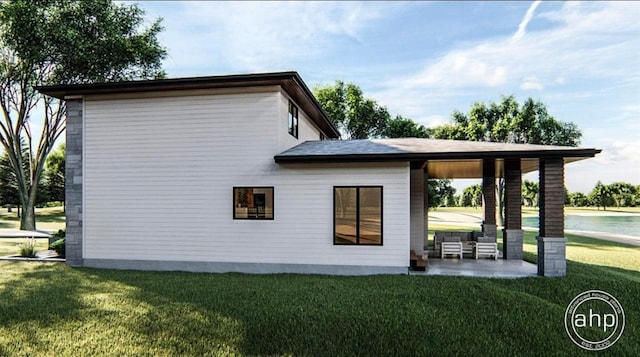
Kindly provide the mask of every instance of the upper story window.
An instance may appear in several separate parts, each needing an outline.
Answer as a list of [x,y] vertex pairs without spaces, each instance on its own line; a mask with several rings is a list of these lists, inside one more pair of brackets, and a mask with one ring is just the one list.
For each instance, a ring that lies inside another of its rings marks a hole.
[[289,101],[288,120],[288,130],[289,134],[290,134],[296,138],[298,138],[298,109],[296,105],[291,101]]

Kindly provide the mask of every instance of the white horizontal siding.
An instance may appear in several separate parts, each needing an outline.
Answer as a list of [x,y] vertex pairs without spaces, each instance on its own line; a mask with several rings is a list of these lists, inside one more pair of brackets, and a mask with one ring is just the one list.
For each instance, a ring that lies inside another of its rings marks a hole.
[[[407,265],[409,243],[409,169],[407,164],[309,165],[278,166],[272,157],[279,152],[279,121],[283,123],[286,136],[286,116],[282,118],[282,101],[280,92],[120,100],[88,100],[85,105],[84,200],[84,257],[91,259],[112,259],[354,265],[401,266]],[[384,194],[383,247],[333,246],[333,189],[334,185],[382,185]],[[274,221],[233,220],[233,186],[273,186],[275,191]]]

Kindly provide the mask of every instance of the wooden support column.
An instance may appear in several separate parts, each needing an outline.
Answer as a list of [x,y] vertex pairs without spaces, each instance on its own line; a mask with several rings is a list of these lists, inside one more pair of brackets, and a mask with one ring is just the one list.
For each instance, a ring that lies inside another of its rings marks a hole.
[[[424,230],[425,235],[424,238],[424,249],[427,250],[428,244],[428,228],[429,224],[428,219],[429,204],[428,185],[429,177],[425,168],[424,170],[423,178],[424,196],[424,225],[425,223]],[[426,167],[427,162],[424,163],[425,167]]]
[[495,166],[495,159],[484,159],[483,164],[482,200],[483,208],[483,220],[482,229],[484,237],[490,237],[497,238],[496,213],[496,195],[495,191],[496,187]]
[[519,159],[505,159],[504,165],[505,187],[505,226],[503,232],[503,250],[505,259],[523,259],[523,230],[521,229],[522,197],[521,191],[522,181],[521,163]]
[[425,239],[426,235],[425,230],[425,215],[424,192],[426,188],[424,184],[424,171],[421,169],[412,169],[410,172],[410,249],[414,251],[418,255],[422,255],[425,249]]
[[550,159],[540,159],[539,168],[539,184],[540,188],[539,205],[539,233],[537,245],[538,245],[538,275],[545,276],[562,276],[566,275],[566,239],[564,236],[564,162],[563,158],[552,158]]

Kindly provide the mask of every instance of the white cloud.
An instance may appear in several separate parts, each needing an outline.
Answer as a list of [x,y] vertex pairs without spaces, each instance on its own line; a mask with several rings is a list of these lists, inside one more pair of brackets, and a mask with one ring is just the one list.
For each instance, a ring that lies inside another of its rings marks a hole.
[[544,87],[538,78],[531,76],[533,77],[526,77],[521,84],[520,87],[523,90],[542,90]]
[[519,25],[517,30],[515,34],[513,35],[512,40],[516,41],[521,39],[525,34],[526,32],[526,28],[528,24],[531,20],[537,7],[540,5],[541,1],[534,1],[528,9],[525,15]]
[[411,76],[401,82],[401,85],[413,87],[425,86],[432,87],[436,86],[449,87],[464,87],[476,85],[489,87],[493,87],[506,83],[507,72],[504,66],[479,59],[464,51],[458,51],[447,55],[436,63],[427,67],[417,75]]
[[211,52],[219,56],[213,60],[224,63],[224,67],[240,71],[284,70],[296,69],[291,66],[298,60],[310,60],[329,48],[328,43],[337,37],[359,42],[361,31],[371,22],[381,17],[384,13],[381,4],[369,4],[349,2],[185,2],[181,4],[182,11],[175,25],[182,27],[179,33],[192,33],[194,38],[169,38],[169,48],[177,49],[171,55],[175,62],[183,66],[195,61],[194,67],[204,67],[199,58],[211,59]]
[[[633,142],[617,141],[612,143],[610,147],[602,151],[610,151],[609,156],[611,161],[627,161],[635,163],[640,163],[640,142],[637,141]],[[637,167],[637,172],[640,177],[640,166]]]
[[[563,96],[569,95],[578,98],[596,95],[606,89],[601,87],[575,87],[569,90],[566,86],[584,82],[609,81],[625,82],[632,89],[637,88],[639,77],[635,74],[638,69],[637,54],[640,47],[640,28],[637,21],[640,7],[632,3],[602,2],[596,4],[567,2],[558,10],[542,12],[529,20],[544,19],[548,22],[536,31],[526,31],[525,19],[520,23],[522,30],[517,42],[510,36],[488,38],[454,47],[440,57],[427,59],[422,69],[402,77],[390,78],[385,84],[385,88],[377,91],[376,95],[393,109],[404,112],[405,105],[419,102],[422,108],[414,107],[413,112],[427,111],[433,107],[433,101],[424,100],[433,95],[439,96],[443,93],[450,97],[467,95],[472,92],[476,94],[476,100],[480,99],[478,93],[493,93],[494,98],[501,93],[514,93],[518,90],[545,90],[547,82],[554,90],[565,89]],[[543,2],[539,9],[545,7]]]
[[614,3],[601,4],[597,7],[572,3],[566,3],[560,10],[539,15],[559,23],[557,26],[535,32],[523,32],[520,41],[513,41],[509,38],[491,38],[463,47],[455,48],[437,60],[427,62],[422,71],[405,79],[404,85],[416,87],[492,87],[503,84],[508,85],[517,83],[518,78],[536,77],[541,81],[565,80],[570,76],[600,76],[605,77],[611,74],[621,74],[625,70],[618,67],[620,62],[633,59],[640,45],[640,36],[627,36],[621,39],[622,34],[638,34],[637,17],[638,11],[636,6]]

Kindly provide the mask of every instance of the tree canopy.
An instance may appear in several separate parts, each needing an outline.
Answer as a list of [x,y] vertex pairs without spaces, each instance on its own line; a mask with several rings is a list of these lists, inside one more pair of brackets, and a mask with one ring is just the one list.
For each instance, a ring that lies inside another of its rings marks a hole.
[[[480,102],[474,103],[466,114],[456,110],[452,114],[452,122],[431,129],[432,137],[440,139],[446,139],[531,144],[573,146],[579,145],[582,133],[574,123],[557,121],[548,111],[546,105],[529,97],[520,105],[514,96],[502,96],[500,102],[491,102],[487,104]],[[498,220],[498,225],[502,225],[504,220],[503,204],[504,200],[504,180],[500,179],[496,185]]]
[[[104,82],[111,81],[159,78],[165,75],[160,63],[166,55],[166,51],[158,42],[157,35],[162,29],[160,19],[155,20],[150,26],[145,28],[144,11],[134,4],[115,4],[107,0],[92,0],[70,1],[60,0],[42,1],[16,0],[0,3],[0,105],[3,116],[0,120],[0,144],[6,153],[15,176],[20,202],[25,209],[21,221],[21,229],[35,230],[35,205],[38,187],[43,174],[46,157],[65,128],[64,103],[53,98],[42,96],[33,89],[36,85]],[[42,129],[39,135],[32,132],[31,119],[38,104],[44,107]],[[23,155],[22,143],[26,144],[26,155]]]
[[407,118],[398,115],[394,118],[391,118],[387,121],[386,126],[383,132],[383,136],[389,138],[405,138],[409,137],[420,138],[430,138],[430,132],[427,128],[411,119]]
[[539,101],[535,101],[531,98],[526,99],[520,106],[514,96],[502,96],[500,103],[492,102],[488,104],[480,102],[474,103],[467,114],[457,111],[453,111],[451,123],[432,128],[433,138],[445,139],[515,143],[574,146],[579,145],[582,134],[575,123],[559,121],[549,114],[545,104]]
[[388,111],[385,107],[380,105],[374,100],[369,98],[365,98],[360,87],[352,83],[345,84],[343,81],[337,80],[333,85],[317,86],[314,89],[314,94],[323,109],[333,123],[342,133],[346,135],[346,139],[363,139],[379,137],[383,136],[387,123],[390,119],[390,115]]

